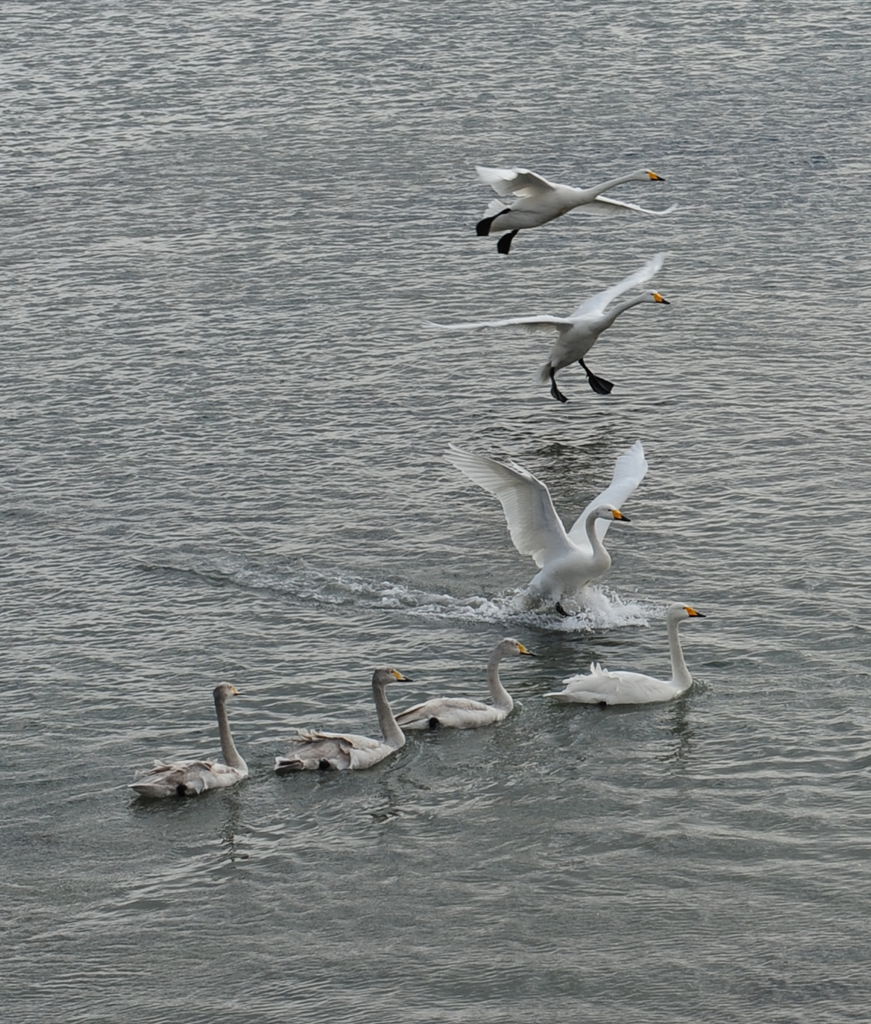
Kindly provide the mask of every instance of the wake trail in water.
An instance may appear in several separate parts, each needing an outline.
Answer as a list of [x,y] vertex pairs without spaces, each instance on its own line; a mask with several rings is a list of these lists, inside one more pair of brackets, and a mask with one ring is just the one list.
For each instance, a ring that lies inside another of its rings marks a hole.
[[410,616],[444,619],[458,619],[490,623],[501,622],[548,631],[568,632],[646,624],[660,613],[655,603],[640,600],[627,600],[604,588],[590,587],[585,591],[583,605],[565,618],[551,609],[531,606],[523,589],[489,597],[473,595],[463,597],[426,590],[405,582],[371,579],[333,567],[324,568],[313,566],[303,561],[279,565],[259,564],[235,555],[206,556],[190,553],[174,553],[140,563],[148,570],[188,574],[220,584],[227,584],[255,592],[276,595],[306,604],[395,609]]

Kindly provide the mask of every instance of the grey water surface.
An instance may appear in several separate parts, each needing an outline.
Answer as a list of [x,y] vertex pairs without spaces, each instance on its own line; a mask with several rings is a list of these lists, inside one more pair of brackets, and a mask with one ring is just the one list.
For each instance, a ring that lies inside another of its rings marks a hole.
[[[869,499],[869,10],[866,4],[676,0],[505,4],[359,2],[11,0],[3,6],[2,387],[3,660],[2,847],[3,1022],[380,1022],[831,1023],[868,1020],[869,983]],[[609,534],[613,571],[569,620],[517,601],[535,566],[513,550],[498,503],[441,460],[448,442],[511,456],[545,479],[568,522],[609,479],[615,457],[641,438],[650,472]],[[539,655],[505,664],[502,676],[521,706],[503,725],[478,732],[413,736],[400,754],[368,772],[275,778],[271,760],[298,726],[377,731],[369,684],[373,666],[392,663],[415,680],[392,691],[399,706],[434,693],[483,696],[487,653],[511,634]],[[568,311],[660,250],[668,257],[654,284],[673,304],[631,309],[589,355],[591,368],[617,384],[607,399],[590,392],[579,368],[563,372],[564,407],[535,378],[550,339],[513,330],[435,335],[420,323]],[[473,229],[493,193],[475,179],[474,164],[529,167],[557,181],[587,185],[645,166],[667,181],[623,185],[611,195],[656,209],[679,203],[670,217],[597,219],[578,212],[517,238],[507,259]],[[689,601],[708,616],[682,628],[695,688],[674,704],[626,709],[551,706],[541,696],[590,662],[666,673],[663,605]],[[252,767],[247,783],[194,800],[134,801],[125,785],[154,759],[218,754],[210,689],[224,680],[243,691],[230,710],[237,743]]]

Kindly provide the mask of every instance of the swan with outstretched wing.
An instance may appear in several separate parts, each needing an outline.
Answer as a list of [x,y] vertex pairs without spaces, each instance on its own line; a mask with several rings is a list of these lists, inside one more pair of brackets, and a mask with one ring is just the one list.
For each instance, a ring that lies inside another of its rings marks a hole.
[[619,507],[634,493],[648,469],[642,443],[638,441],[617,458],[611,484],[589,503],[567,532],[557,513],[547,486],[530,472],[516,462],[468,452],[452,444],[444,458],[472,481],[495,496],[501,503],[512,542],[520,553],[532,557],[539,569],[526,589],[532,597],[554,602],[558,613],[568,615],[562,602],[573,597],[581,588],[603,576],[612,563],[603,542],[610,523],[629,521]]
[[665,181],[660,175],[650,169],[639,169],[586,188],[578,188],[551,182],[542,176],[523,168],[495,168],[478,165],[476,169],[479,179],[493,188],[500,197],[515,197],[512,201],[502,198],[491,201],[475,228],[477,236],[500,233],[497,249],[501,254],[507,255],[519,230],[538,227],[576,208],[600,214],[637,213],[650,216],[663,216],[672,212],[676,206],[660,211],[649,210],[637,205],[602,196],[603,192],[630,181]]
[[593,373],[586,364],[585,357],[603,332],[611,326],[622,313],[642,303],[669,305],[669,301],[657,290],[630,297],[608,309],[609,304],[626,292],[645,283],[661,269],[665,255],[659,252],[632,274],[587,299],[566,317],[538,314],[502,319],[449,324],[426,321],[423,326],[443,331],[459,331],[518,326],[530,329],[556,329],[557,335],[547,361],[540,370],[541,382],[550,381],[550,393],[557,400],[564,403],[568,400],[556,384],[555,372],[577,362],[584,369],[590,387],[595,392],[604,395],[609,394],[614,387],[613,383]]

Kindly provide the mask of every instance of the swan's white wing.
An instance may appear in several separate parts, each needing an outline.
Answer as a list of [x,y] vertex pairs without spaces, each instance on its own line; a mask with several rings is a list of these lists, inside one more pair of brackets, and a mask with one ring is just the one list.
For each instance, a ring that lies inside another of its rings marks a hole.
[[162,797],[176,795],[195,795],[210,789],[223,788],[234,784],[247,776],[247,771],[242,771],[219,762],[205,761],[189,761],[172,763],[156,762],[154,767],[136,779],[129,787],[141,795],[153,797]]
[[601,315],[612,300],[631,289],[637,287],[649,280],[661,269],[665,257],[665,253],[658,253],[647,261],[643,267],[614,285],[594,295],[583,302],[570,316],[574,320]]
[[548,315],[531,315],[512,318],[478,322],[468,322],[448,325],[429,321],[423,322],[422,326],[427,328],[448,331],[470,330],[488,328],[499,328],[509,326],[522,326],[533,329],[559,327],[568,327],[572,326],[572,321],[566,318],[561,318]]
[[479,166],[475,169],[481,181],[489,185],[501,196],[507,196],[513,194],[520,196],[531,196],[537,193],[550,191],[556,186],[541,176],[523,168],[496,168]]
[[424,701],[396,714],[396,721],[400,724],[407,719],[433,713],[451,707],[463,710],[472,710],[476,711],[487,710],[491,707],[483,702],[469,698],[451,697],[437,697]]
[[563,680],[564,686],[562,690],[544,695],[562,703],[640,704],[669,700],[679,695],[680,689],[671,681],[658,679],[645,674],[629,671],[607,671],[597,663],[592,663],[590,675],[574,675]]
[[[327,732],[318,731],[307,734],[311,739],[316,747],[321,743],[334,743],[344,757],[348,759],[347,767],[352,770],[363,769],[373,766],[393,753],[395,748],[381,740],[355,734],[338,734]],[[340,758],[339,768],[343,766]]]
[[507,716],[508,711],[468,698],[434,698],[405,710],[396,716],[397,722],[404,731],[421,731],[429,729],[434,718],[441,727],[464,729],[480,727],[499,721]]
[[[617,458],[611,482],[608,487],[589,503],[572,526],[568,534],[569,539],[578,546],[585,546],[587,542],[584,526],[584,518],[594,507],[608,505],[618,508],[632,495],[646,474],[648,467],[641,441],[636,441],[629,449]],[[595,530],[599,538],[603,539],[612,520],[608,519],[596,520]]]
[[341,734],[316,730],[301,731],[289,742],[287,754],[276,758],[274,768],[280,774],[301,770],[316,770],[327,765],[338,770],[367,768],[388,756],[395,749],[383,741],[354,734]]
[[547,486],[522,467],[513,462],[503,463],[492,458],[464,451],[452,445],[444,457],[471,480],[497,497],[502,506],[512,541],[519,552],[531,556],[539,567],[570,549],[565,529],[556,512]]
[[582,212],[606,215],[620,214],[628,211],[651,216],[664,216],[669,214],[679,207],[676,203],[664,210],[654,211],[631,203],[620,201],[600,195],[590,202],[580,205],[577,209]]
[[376,749],[383,745],[384,741],[366,736],[355,734],[342,734],[321,730],[300,730],[290,742],[299,744],[316,743],[323,741],[333,741],[338,745],[348,749],[371,750]]

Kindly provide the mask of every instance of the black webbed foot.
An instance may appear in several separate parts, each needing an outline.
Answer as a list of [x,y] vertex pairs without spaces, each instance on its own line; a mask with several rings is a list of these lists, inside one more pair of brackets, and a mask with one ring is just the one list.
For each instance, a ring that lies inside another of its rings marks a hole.
[[442,725],[437,717],[434,716],[429,718],[428,723],[428,728],[430,731],[437,730]]
[[598,394],[603,395],[607,395],[612,392],[614,385],[603,378],[592,375],[588,378],[588,382],[592,390]]
[[555,609],[560,616],[564,617],[570,617],[570,613],[566,611],[560,601],[557,601],[555,605]]
[[603,395],[610,394],[614,386],[610,381],[596,375],[588,367],[582,358],[578,362],[586,372],[588,383],[592,390],[597,393]]
[[497,242],[497,251],[501,254],[506,255],[510,252],[511,244],[519,229],[515,229],[502,235]]

